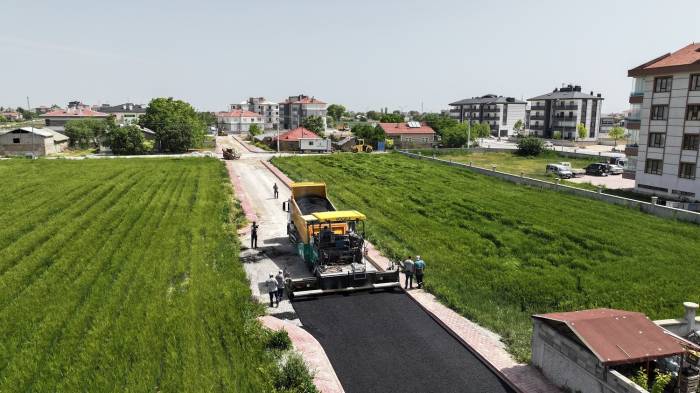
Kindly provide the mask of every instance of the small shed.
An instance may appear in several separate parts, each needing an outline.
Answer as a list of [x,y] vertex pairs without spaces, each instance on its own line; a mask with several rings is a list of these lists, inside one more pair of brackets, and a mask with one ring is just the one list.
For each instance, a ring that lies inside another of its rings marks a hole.
[[685,351],[678,338],[657,325],[642,313],[602,308],[597,309],[568,312],[533,315],[532,363],[542,370],[543,374],[554,383],[563,388],[584,393],[617,393],[640,392],[639,387],[611,367],[634,364],[681,354]]
[[[279,135],[279,145],[281,151],[300,151],[300,139],[310,140],[315,139],[322,140],[319,136],[313,132],[303,127],[299,127]],[[271,139],[270,144],[273,148],[276,147],[277,139],[277,135]]]
[[9,156],[28,155],[43,156],[58,153],[63,151],[68,147],[69,137],[48,128],[23,127],[9,130],[0,131],[0,154]]

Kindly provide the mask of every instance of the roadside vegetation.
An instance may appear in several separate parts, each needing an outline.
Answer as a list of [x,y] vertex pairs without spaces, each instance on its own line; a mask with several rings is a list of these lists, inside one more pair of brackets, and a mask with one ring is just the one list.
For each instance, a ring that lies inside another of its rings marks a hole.
[[341,209],[357,209],[368,216],[367,234],[370,241],[391,258],[398,260],[406,255],[421,255],[427,263],[426,277],[427,289],[447,305],[468,318],[498,333],[519,361],[528,361],[530,354],[531,314],[608,307],[644,312],[653,319],[674,317],[682,313],[682,301],[700,298],[700,289],[693,280],[679,279],[700,274],[699,226],[663,219],[626,208],[552,191],[521,186],[438,163],[415,160],[397,154],[371,155],[338,154],[329,156],[275,158],[273,163],[295,180],[326,181],[333,202]]
[[289,351],[289,338],[264,330],[255,318],[265,310],[252,300],[248,282],[239,261],[239,246],[236,231],[243,217],[232,195],[225,168],[217,159],[197,159],[117,160],[7,160],[0,162],[0,182],[3,188],[3,212],[0,216],[0,391],[67,392],[75,391],[252,392],[314,392],[310,374]]

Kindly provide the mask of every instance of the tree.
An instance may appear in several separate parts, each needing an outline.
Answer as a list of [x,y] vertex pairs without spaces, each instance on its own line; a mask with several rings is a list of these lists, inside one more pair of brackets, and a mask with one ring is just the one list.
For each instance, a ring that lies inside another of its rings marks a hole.
[[17,112],[19,112],[25,120],[30,120],[34,119],[37,115],[36,113],[25,109],[21,107],[17,107]]
[[379,121],[383,123],[400,123],[404,122],[404,117],[400,114],[394,113],[390,114],[386,113],[388,114],[382,114],[380,117]]
[[377,142],[382,141],[387,137],[384,131],[381,127],[372,125],[367,123],[359,123],[352,126],[351,131],[357,139],[364,139],[366,144],[367,143],[375,146]]
[[556,140],[558,140],[562,138],[562,136],[561,131],[554,131],[552,135],[552,138]]
[[346,108],[342,105],[336,104],[332,104],[328,106],[327,110],[327,114],[337,122],[339,121],[346,111]]
[[1,115],[0,116],[0,123],[2,123],[7,122],[7,118],[5,116]]
[[151,100],[144,115],[140,119],[139,124],[143,127],[153,130],[156,134],[156,141],[162,151],[173,152],[184,152],[191,148],[200,145],[203,141],[206,126],[189,103],[169,97],[170,98],[158,98]]
[[366,113],[367,118],[371,120],[379,121],[381,118],[382,114],[379,112],[372,110],[371,110]]
[[324,136],[325,128],[323,118],[319,116],[307,116],[302,122],[302,127],[303,127],[313,132],[322,137]]
[[519,140],[517,144],[517,154],[524,156],[537,156],[543,152],[544,146],[542,140],[538,138],[529,136]]
[[436,113],[427,113],[422,116],[420,120],[424,122],[430,126],[438,135],[442,135],[443,130],[456,126],[459,122],[457,120],[445,115]]
[[579,139],[583,139],[587,137],[588,133],[588,129],[587,128],[583,123],[579,123],[577,126],[577,134]]
[[214,126],[217,124],[217,120],[216,115],[212,112],[198,112],[197,114],[200,119],[207,126]]
[[610,138],[614,139],[615,143],[615,148],[617,145],[617,140],[622,138],[625,134],[625,129],[619,126],[614,126],[614,127],[610,129],[608,134]]
[[251,137],[254,137],[258,135],[262,134],[263,131],[258,124],[251,124],[248,131]]
[[114,154],[139,154],[144,152],[144,145],[145,139],[141,128],[136,125],[129,125],[122,127],[116,127],[110,131],[106,139],[108,145]]
[[[443,144],[447,147],[460,147],[465,145],[470,135],[467,124],[456,124],[452,126],[442,130],[442,140]],[[472,139],[476,138],[472,134]]]
[[113,115],[106,119],[93,119],[89,118],[72,120],[68,121],[65,126],[65,133],[70,139],[70,146],[78,146],[83,149],[85,149],[91,146],[99,146],[102,140],[107,133],[109,129],[116,126]]
[[524,124],[522,120],[520,119],[518,120],[517,120],[514,126],[514,131],[518,134],[516,135],[521,135],[524,128]]
[[471,124],[470,129],[470,133],[473,140],[477,138],[485,138],[491,135],[491,129],[489,123],[474,123],[476,124]]

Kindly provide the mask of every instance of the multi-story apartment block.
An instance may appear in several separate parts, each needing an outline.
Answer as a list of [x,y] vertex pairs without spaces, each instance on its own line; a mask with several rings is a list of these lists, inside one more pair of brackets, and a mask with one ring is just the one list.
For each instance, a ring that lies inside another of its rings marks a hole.
[[326,125],[327,104],[317,99],[303,95],[291,96],[285,101],[279,104],[280,122],[280,127],[284,129],[293,129],[301,126],[304,119],[310,116],[319,116],[324,120],[324,129]]
[[602,115],[600,121],[599,138],[605,138],[611,129],[615,127],[624,127],[625,122],[624,121],[625,116],[620,113],[609,113],[611,114]]
[[584,124],[588,130],[588,135],[582,140],[595,140],[598,134],[603,100],[601,94],[595,95],[592,91],[590,94],[582,93],[580,86],[568,86],[556,89],[552,92],[528,99],[530,103],[529,126],[530,134],[552,139],[558,131],[562,139],[578,139],[577,130],[578,124]]
[[230,111],[239,110],[248,111],[257,113],[262,117],[264,124],[264,130],[274,130],[278,129],[280,120],[279,103],[269,101],[262,97],[251,97],[246,100],[238,104],[230,104]]
[[483,96],[460,100],[449,104],[452,108],[449,113],[452,117],[461,122],[467,121],[471,123],[485,123],[490,125],[493,136],[505,137],[515,135],[515,124],[520,120],[524,127],[527,103],[511,97],[506,97],[490,94]]
[[672,199],[696,201],[700,199],[700,180],[696,179],[699,164],[700,132],[700,44],[693,43],[675,52],[663,55],[628,71],[628,76],[635,78],[635,89],[630,96],[631,110],[627,123],[629,129],[638,118],[639,132],[639,140],[635,172],[635,187],[638,191],[655,194]]

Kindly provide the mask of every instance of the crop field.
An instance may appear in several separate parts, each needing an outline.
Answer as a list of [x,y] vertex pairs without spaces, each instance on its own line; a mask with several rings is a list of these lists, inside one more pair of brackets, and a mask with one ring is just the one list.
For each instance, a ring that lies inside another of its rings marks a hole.
[[556,192],[525,187],[441,164],[415,160],[397,154],[367,155],[338,154],[330,156],[276,158],[273,163],[295,180],[326,181],[330,196],[338,208],[356,209],[368,215],[367,236],[380,249],[395,260],[418,254],[427,262],[426,277],[427,289],[448,305],[465,316],[499,333],[513,354],[522,362],[529,359],[532,314],[600,307],[610,307],[644,312],[653,319],[678,317],[683,314],[682,301],[700,299],[700,286],[691,278],[700,274],[700,227],[663,219],[621,207]]
[[134,392],[202,392],[219,391],[250,392],[273,391],[269,380],[275,361],[265,352],[262,329],[255,321],[260,307],[251,302],[249,286],[239,261],[235,219],[239,216],[222,163],[213,159],[122,159],[73,161],[55,160],[0,160],[2,207],[0,214],[0,391],[67,392],[129,391]]

